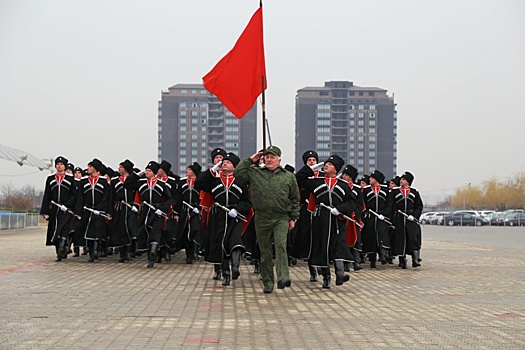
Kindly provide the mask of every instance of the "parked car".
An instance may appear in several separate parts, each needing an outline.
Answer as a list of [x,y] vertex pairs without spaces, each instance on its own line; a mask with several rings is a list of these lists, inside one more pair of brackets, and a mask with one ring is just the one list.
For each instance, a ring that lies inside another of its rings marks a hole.
[[419,220],[422,224],[426,224],[430,223],[430,221],[431,217],[437,212],[425,212],[427,213],[423,213],[420,217]]
[[450,212],[437,212],[436,214],[432,216],[431,221],[430,223],[434,225],[443,225],[444,223],[444,218],[445,216],[450,214]]
[[497,212],[493,210],[482,210],[484,211],[480,211],[480,215],[481,215],[486,218],[490,220],[492,216]]
[[459,225],[460,226],[478,226],[487,225],[491,222],[489,220],[481,216],[477,216],[469,212],[454,212],[453,214],[445,215],[444,220],[445,224],[451,226]]
[[496,212],[491,216],[490,221],[491,225],[499,225],[501,220],[504,218],[505,214],[505,212]]
[[525,213],[521,212],[511,212],[503,216],[498,219],[498,225],[507,226],[525,226]]

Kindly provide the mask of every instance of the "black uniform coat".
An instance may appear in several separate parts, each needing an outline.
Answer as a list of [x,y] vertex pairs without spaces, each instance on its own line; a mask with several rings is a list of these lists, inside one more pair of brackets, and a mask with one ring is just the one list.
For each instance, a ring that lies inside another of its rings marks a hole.
[[180,179],[178,184],[177,195],[178,199],[175,206],[176,210],[179,214],[179,224],[176,242],[176,249],[192,249],[191,245],[194,243],[201,244],[201,239],[200,231],[201,227],[201,217],[186,205],[182,204],[185,202],[189,204],[194,208],[200,209],[200,190],[195,185],[195,181],[191,181],[185,177]]
[[59,238],[67,238],[70,231],[72,221],[78,221],[70,213],[64,212],[50,202],[53,201],[64,205],[70,209],[75,211],[76,197],[76,187],[74,178],[71,174],[66,174],[62,177],[56,174],[47,176],[40,214],[49,216],[48,226],[46,238],[46,245],[58,245]]
[[101,176],[97,177],[85,176],[80,181],[78,190],[80,193],[77,203],[78,208],[77,212],[83,211],[82,218],[79,231],[75,231],[75,236],[79,235],[86,240],[98,240],[102,241],[107,239],[106,224],[105,219],[99,215],[95,215],[90,211],[82,209],[84,206],[101,212],[110,213],[110,204],[111,186],[105,177]]
[[404,195],[399,186],[391,190],[389,197],[389,202],[392,205],[393,221],[395,228],[393,236],[392,251],[392,255],[401,255],[410,254],[415,250],[421,250],[421,227],[415,222],[409,220],[397,211],[400,210],[408,215],[412,215],[415,219],[419,219],[423,209],[423,203],[420,195],[417,189],[413,188],[409,188],[408,195]]
[[361,232],[362,234],[362,249],[363,253],[376,253],[381,246],[385,249],[390,249],[390,241],[388,233],[389,225],[382,220],[378,219],[376,215],[372,214],[369,210],[373,210],[375,213],[383,215],[388,221],[391,214],[391,209],[387,204],[387,199],[389,191],[388,187],[385,185],[380,185],[379,191],[376,195],[371,185],[363,187],[363,197],[365,210],[363,214],[363,219],[364,227]]
[[[136,173],[131,173],[124,184],[124,188],[134,190],[136,190],[135,203],[141,206],[138,227],[139,227],[137,245],[138,249],[143,250],[147,249],[152,242],[161,243],[161,233],[163,222],[163,217],[155,214],[156,208],[167,214],[172,203],[171,193],[164,183],[156,178],[149,180],[145,177],[140,178]],[[155,211],[142,202],[144,201],[155,207]]]
[[171,206],[169,212],[167,212],[169,218],[164,218],[164,223],[163,227],[161,231],[161,240],[160,245],[169,247],[171,249],[175,247],[175,242],[177,235],[177,224],[174,213],[179,211],[175,209],[178,201],[178,195],[179,176],[169,176],[162,178],[158,179],[163,182],[170,193],[172,198],[171,201]]
[[[204,253],[204,258],[206,262],[216,264],[222,263],[224,257],[229,257],[233,249],[240,249],[245,250],[244,243],[242,239],[242,235],[243,221],[231,218],[226,212],[216,206],[212,206],[209,216],[208,227],[206,234]],[[236,179],[232,175],[216,177],[209,171],[205,171],[197,177],[196,186],[202,190],[211,193],[215,202],[230,209],[234,209],[239,213],[246,217],[251,207],[251,202],[246,183]]]
[[[348,222],[349,227],[347,230],[347,242],[348,246],[353,248],[358,251],[362,251],[362,243],[361,228],[353,222]],[[363,208],[363,195],[361,186],[354,184],[349,183],[349,187],[354,194],[355,200],[355,208],[354,212],[351,217],[356,221],[359,222],[362,220]],[[350,242],[350,236],[354,236],[358,236],[354,243]]]
[[342,214],[350,216],[354,210],[355,202],[354,194],[349,187],[347,182],[341,179],[324,177],[318,178],[313,177],[314,173],[310,167],[306,165],[299,170],[296,176],[299,186],[314,194],[316,205],[312,219],[312,251],[310,261],[312,266],[319,267],[329,267],[331,262],[336,260],[351,261],[352,257],[346,243],[346,220],[331,214],[330,210],[320,206],[321,203],[336,209]]
[[[133,239],[137,239],[138,231],[138,215],[132,211],[126,204],[122,203],[122,201],[131,205],[134,205],[135,193],[136,191],[124,188],[124,185],[126,178],[122,176],[112,177],[113,206],[113,210],[112,214],[113,218],[111,224],[109,246],[118,248],[119,247],[130,245]],[[138,209],[138,205],[134,207]]]

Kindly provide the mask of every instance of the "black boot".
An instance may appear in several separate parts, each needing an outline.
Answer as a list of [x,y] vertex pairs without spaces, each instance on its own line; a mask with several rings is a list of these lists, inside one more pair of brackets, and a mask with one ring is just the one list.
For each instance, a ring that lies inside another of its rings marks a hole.
[[407,267],[406,260],[406,256],[402,255],[404,256],[399,256],[399,265],[402,269],[406,269]]
[[73,257],[79,257],[80,255],[80,248],[78,247],[74,247],[73,249],[74,253]]
[[130,250],[130,254],[132,258],[135,258],[137,254],[137,240],[135,239],[133,239],[131,243]]
[[216,280],[220,280],[221,278],[221,266],[217,264],[214,264],[214,274],[213,279]]
[[350,262],[346,262],[345,260],[344,265],[344,272],[350,272]]
[[370,254],[368,256],[370,262],[370,266],[371,268],[375,268],[377,267],[376,264],[376,254],[374,253]]
[[193,249],[193,245],[189,246],[191,243],[192,242],[187,242],[187,248],[185,249],[186,255],[186,263],[188,264],[192,264],[193,262],[194,254]]
[[222,285],[225,286],[230,285],[231,277],[230,273],[229,260],[223,257],[223,259],[221,267],[223,279],[223,281]]
[[157,263],[161,263],[162,261],[163,252],[164,248],[160,248],[157,255],[156,256]]
[[171,258],[170,249],[167,247],[165,247],[164,250],[164,258],[166,262],[171,262]]
[[[92,242],[94,243],[92,244],[93,250],[93,257],[95,260],[99,259],[99,253],[98,248],[99,250],[99,245],[98,241],[94,240]],[[90,250],[91,252],[91,249]]]
[[387,258],[387,250],[385,248],[381,247],[380,246],[379,252],[379,256],[381,264],[382,265],[386,265],[388,263]]
[[418,250],[414,250],[412,254],[412,267],[415,268],[420,266],[422,265],[418,262],[420,261],[419,256],[419,252]]
[[88,249],[85,245],[83,248],[82,246],[82,254],[80,255],[87,255],[88,253]]
[[252,259],[252,262],[254,262],[254,274],[260,274],[261,272],[260,262],[259,259]]
[[330,289],[331,287],[331,280],[330,269],[328,268],[322,268],[321,270],[323,278],[323,281],[322,288],[326,289]]
[[90,240],[86,243],[88,244],[89,258],[88,262],[94,262],[95,258],[94,259],[95,254],[94,243],[95,241]]
[[102,241],[99,245],[100,251],[99,255],[101,258],[106,257],[107,257],[108,254],[106,253],[108,252],[107,243],[106,241]]
[[241,252],[239,249],[234,249],[231,254],[232,264],[232,274],[231,276],[233,280],[237,280],[240,275],[240,270],[239,266],[240,262]]
[[66,244],[67,246],[67,240],[64,238],[59,238],[59,244],[57,254],[60,258],[61,259],[65,259],[67,256],[67,250]]
[[198,251],[199,253],[199,244],[195,242],[193,242],[193,259],[194,261],[198,261],[199,260],[199,256]]
[[148,263],[147,267],[150,268],[154,267],[155,261],[157,258],[157,251],[158,243],[156,242],[151,242],[149,247],[148,254]]
[[317,282],[318,280],[317,273],[317,269],[314,267],[310,265],[309,264],[310,278],[310,282]]
[[353,266],[354,271],[358,271],[362,269],[359,262],[360,260],[360,256],[359,251],[353,249],[352,251],[354,259]]
[[335,260],[334,262],[336,278],[336,284],[337,286],[341,285],[346,282],[350,279],[349,275],[344,273],[344,264],[342,260]]
[[120,256],[119,262],[122,263],[123,263],[130,260],[128,251],[127,246],[124,246],[119,248]]
[[55,262],[57,262],[62,261],[62,257],[60,253],[60,248],[57,246],[55,246],[56,255],[56,259]]

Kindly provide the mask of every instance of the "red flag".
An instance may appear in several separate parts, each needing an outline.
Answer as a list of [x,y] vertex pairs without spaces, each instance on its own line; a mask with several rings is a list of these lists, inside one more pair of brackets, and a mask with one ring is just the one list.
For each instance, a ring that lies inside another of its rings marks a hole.
[[210,72],[203,77],[204,87],[210,92],[218,97],[219,99],[233,115],[240,119],[252,108],[257,98],[263,92],[263,78],[264,80],[264,89],[266,89],[266,78],[263,37],[263,29],[262,6],[254,14],[243,32],[230,52],[220,60]]

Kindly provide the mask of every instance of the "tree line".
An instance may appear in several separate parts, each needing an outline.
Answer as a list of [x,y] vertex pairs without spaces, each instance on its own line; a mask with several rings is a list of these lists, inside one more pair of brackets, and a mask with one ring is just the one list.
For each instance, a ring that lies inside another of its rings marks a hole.
[[43,193],[43,191],[37,191],[34,186],[26,185],[20,188],[16,188],[12,183],[0,184],[0,209],[16,211],[32,211],[38,209],[41,204]]

